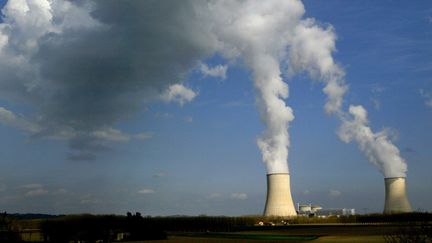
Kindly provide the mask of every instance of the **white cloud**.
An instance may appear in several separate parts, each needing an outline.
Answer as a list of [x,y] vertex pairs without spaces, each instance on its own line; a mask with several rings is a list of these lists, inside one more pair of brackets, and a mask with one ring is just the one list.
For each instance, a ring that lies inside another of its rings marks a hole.
[[237,200],[246,200],[248,197],[246,193],[236,192],[231,194],[231,198]]
[[10,126],[27,132],[34,133],[39,132],[41,128],[37,125],[20,116],[15,114],[11,111],[4,108],[5,107],[0,107],[0,123],[4,125]]
[[31,197],[43,195],[48,194],[48,190],[47,190],[43,188],[36,188],[38,189],[34,189],[26,192],[25,195],[27,197]]
[[311,192],[308,190],[304,190],[303,193],[303,195],[309,195]]
[[[3,107],[0,107],[0,122],[1,124],[17,128],[21,130],[29,133],[32,135],[43,133],[41,126],[38,125],[37,122],[33,122],[27,119],[22,116],[17,115],[11,111]],[[117,129],[110,127],[103,127],[90,132],[89,135],[94,138],[107,141],[122,142],[129,141],[131,136]],[[77,132],[70,127],[65,126],[58,129],[50,135],[45,137],[52,139],[70,139],[77,136]],[[141,137],[138,134],[133,136]]]
[[193,121],[193,117],[189,116],[188,116],[184,118],[184,121],[187,123],[192,123]]
[[0,124],[16,128],[27,133],[34,138],[41,138],[57,140],[67,140],[70,142],[70,146],[74,151],[70,153],[68,158],[71,160],[91,160],[95,159],[95,155],[92,150],[99,151],[105,150],[110,147],[112,143],[120,143],[129,142],[131,139],[142,140],[148,139],[152,137],[152,133],[145,133],[129,134],[115,128],[108,126],[104,126],[97,128],[90,129],[90,131],[81,131],[71,126],[65,125],[54,126],[49,128],[45,128],[39,124],[44,122],[34,121],[18,115],[0,106]]
[[167,89],[161,96],[162,99],[168,102],[176,102],[180,104],[182,107],[186,102],[190,102],[198,95],[194,91],[186,87],[181,84],[172,84],[174,85],[170,85]]
[[155,192],[155,191],[151,189],[145,188],[146,189],[142,189],[137,192],[139,194],[154,194]]
[[328,195],[332,197],[340,197],[342,194],[342,192],[338,190],[331,189],[331,191],[330,189]]
[[2,33],[4,31],[1,29],[4,29],[4,26],[0,26],[0,52],[2,51],[3,47],[7,45],[8,43],[8,38],[9,40],[8,36]]
[[228,66],[226,65],[217,65],[213,67],[209,67],[208,65],[204,63],[200,63],[200,70],[205,76],[218,77],[222,79],[226,79],[226,73]]
[[123,142],[128,141],[130,140],[130,136],[127,134],[126,134],[119,130],[110,127],[106,127],[101,129],[96,130],[91,133],[95,138],[107,141]]
[[378,98],[371,98],[370,101],[372,102],[373,106],[375,109],[375,110],[379,110],[381,107],[381,103]]
[[28,184],[22,185],[18,188],[22,188],[27,190],[24,194],[25,197],[31,197],[43,195],[48,194],[48,190],[44,188],[44,186],[38,183],[30,183],[32,184]]
[[384,92],[386,89],[385,87],[380,84],[376,83],[375,82],[372,86],[371,91],[372,93],[377,94]]
[[420,95],[424,100],[425,105],[430,108],[432,108],[432,93],[426,91],[422,89],[419,90]]

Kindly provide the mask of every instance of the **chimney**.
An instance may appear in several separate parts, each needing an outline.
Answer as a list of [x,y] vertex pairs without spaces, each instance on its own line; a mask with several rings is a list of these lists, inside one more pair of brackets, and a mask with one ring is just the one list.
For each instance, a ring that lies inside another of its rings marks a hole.
[[276,173],[272,174],[267,174],[267,196],[265,208],[264,212],[264,216],[297,216],[297,214],[293,202],[291,194],[290,185],[290,175],[287,173]]
[[385,199],[384,214],[405,213],[412,211],[406,192],[406,177],[393,177],[391,178],[385,178]]

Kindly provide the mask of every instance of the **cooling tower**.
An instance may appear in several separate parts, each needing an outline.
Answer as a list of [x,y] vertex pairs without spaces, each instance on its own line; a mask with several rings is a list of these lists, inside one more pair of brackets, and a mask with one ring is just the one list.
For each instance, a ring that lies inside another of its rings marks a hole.
[[290,185],[290,175],[287,173],[276,173],[272,174],[267,174],[267,196],[265,208],[264,212],[264,216],[296,216],[297,214],[293,202],[291,194]]
[[406,177],[394,177],[392,178],[385,178],[385,199],[384,214],[402,213],[411,212],[412,211],[406,192]]

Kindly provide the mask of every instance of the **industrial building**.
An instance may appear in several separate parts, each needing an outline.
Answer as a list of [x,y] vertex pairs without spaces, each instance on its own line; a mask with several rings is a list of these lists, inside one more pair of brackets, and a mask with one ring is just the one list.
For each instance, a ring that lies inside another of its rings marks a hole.
[[302,204],[298,203],[297,206],[297,211],[299,216],[316,216],[320,217],[335,216],[346,216],[355,215],[355,209],[351,208],[337,208],[323,209],[321,206],[309,204]]
[[351,208],[335,208],[333,209],[324,209],[317,211],[316,212],[316,216],[320,217],[337,216],[335,217],[344,216],[350,216],[355,215],[355,209]]
[[272,174],[267,174],[267,195],[265,208],[264,212],[264,216],[298,216],[294,206],[291,194],[290,185],[290,175],[287,173],[276,173]]
[[385,202],[383,214],[403,213],[412,212],[411,206],[408,200],[406,189],[406,177],[394,177],[392,178],[385,178]]
[[[314,206],[311,204],[298,204],[296,209],[294,206],[291,194],[290,183],[290,177],[289,173],[273,173],[267,175],[267,197],[264,212],[264,216],[281,216],[288,217],[300,215],[317,216],[344,216],[355,215],[355,209],[351,208],[325,209],[319,206]],[[384,179],[385,187],[385,201],[383,213],[386,214],[402,213],[413,212],[407,196],[406,189],[406,177],[393,177]]]

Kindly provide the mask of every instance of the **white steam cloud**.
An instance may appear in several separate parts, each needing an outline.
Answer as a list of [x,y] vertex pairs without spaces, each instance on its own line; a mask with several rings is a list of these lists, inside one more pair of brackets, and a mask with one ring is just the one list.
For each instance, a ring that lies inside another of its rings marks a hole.
[[[269,174],[288,172],[288,159],[290,143],[288,128],[294,117],[293,109],[284,102],[289,96],[289,88],[283,77],[293,78],[299,72],[306,72],[313,78],[324,83],[323,91],[327,96],[325,111],[341,120],[340,137],[344,142],[356,141],[368,160],[379,168],[386,177],[405,176],[406,166],[397,149],[383,132],[374,133],[367,122],[366,112],[362,106],[350,106],[348,113],[343,110],[343,98],[348,89],[344,79],[344,71],[333,59],[332,54],[335,50],[336,35],[331,25],[323,26],[311,18],[304,18],[304,6],[300,0],[191,1],[99,1],[9,0],[2,10],[0,26],[0,99],[29,106],[34,113],[31,118],[17,115],[6,108],[0,107],[0,123],[16,127],[28,133],[33,137],[55,137],[67,140],[72,151],[70,158],[80,160],[94,159],[96,152],[107,150],[107,141],[122,142],[140,135],[128,135],[113,127],[141,107],[142,103],[157,100],[173,101],[182,105],[193,100],[198,94],[181,83],[187,78],[189,72],[198,66],[204,75],[225,78],[228,66],[240,59],[250,69],[256,93],[256,102],[261,120],[267,126],[257,141]],[[216,54],[228,59],[227,65],[210,67],[202,61]]]
[[288,172],[288,166],[287,162],[288,156],[289,140],[288,125],[294,119],[293,110],[283,102],[289,95],[288,85],[282,80],[280,64],[283,60],[286,48],[295,28],[304,12],[303,4],[299,1],[246,1],[242,2],[228,1],[217,1],[210,4],[213,19],[209,28],[213,29],[220,44],[220,50],[226,58],[242,58],[246,65],[251,69],[256,93],[256,101],[261,120],[267,127],[263,134],[258,138],[257,143],[261,151],[268,173],[275,173]]
[[353,140],[357,142],[359,147],[367,157],[370,162],[379,168],[382,174],[386,177],[406,177],[407,166],[405,161],[400,155],[399,149],[391,143],[385,130],[378,133],[373,133],[371,129],[368,125],[367,111],[361,106],[349,106],[349,113],[352,117],[347,117],[342,120],[343,122],[339,130],[338,134],[341,140],[347,143]]
[[407,166],[405,161],[400,155],[400,151],[390,140],[387,135],[385,130],[377,133],[374,133],[368,123],[367,112],[362,106],[356,106],[350,105],[348,114],[342,110],[343,97],[348,89],[344,80],[344,71],[333,61],[332,54],[335,50],[335,46],[336,36],[332,27],[328,26],[324,28],[316,24],[313,19],[307,19],[301,21],[295,30],[289,56],[290,64],[288,68],[288,72],[291,76],[301,71],[305,71],[314,79],[320,80],[326,84],[323,91],[327,96],[327,101],[325,105],[325,109],[328,114],[334,114],[342,123],[338,133],[341,140],[347,143],[352,141],[356,141],[360,149],[365,155],[369,161],[377,167],[385,177],[406,177]]
[[[256,1],[246,1],[241,3],[221,1],[214,3],[210,7],[216,15],[212,27],[222,47],[221,52],[227,57],[241,57],[252,71],[254,84],[256,91],[256,100],[262,122],[266,125],[266,129],[257,141],[269,174],[288,172],[288,153],[290,144],[288,128],[290,123],[294,118],[293,111],[285,102],[289,95],[289,86],[283,81],[281,68],[282,64],[286,64],[288,68],[287,73],[288,77],[292,77],[297,73],[305,71],[314,79],[321,80],[324,84],[323,92],[327,95],[325,110],[328,114],[333,114],[342,121],[341,131],[346,135],[351,134],[370,162],[377,166],[385,177],[405,176],[406,170],[406,163],[400,156],[399,151],[386,136],[385,132],[373,133],[366,121],[357,126],[359,120],[342,111],[343,97],[348,89],[345,83],[343,69],[335,63],[332,54],[335,50],[336,34],[331,26],[321,26],[312,18],[302,19],[304,12],[303,4],[299,1],[274,1],[262,2]],[[370,131],[368,135],[363,134],[364,130]],[[352,139],[342,139],[347,143]]]
[[332,52],[335,51],[335,46],[336,36],[331,26],[324,28],[317,25],[313,19],[307,19],[300,22],[298,26],[296,26],[294,34],[292,37],[292,42],[289,60],[291,65],[289,67],[288,72],[292,75],[299,71],[307,71],[313,79],[317,79],[326,83],[323,91],[327,96],[327,101],[325,105],[326,112],[331,113],[336,113],[340,111],[342,104],[343,96],[348,89],[344,83],[344,71],[337,65],[336,65],[332,57]]

